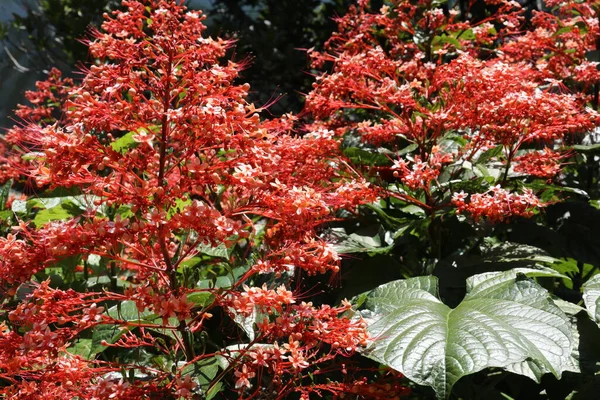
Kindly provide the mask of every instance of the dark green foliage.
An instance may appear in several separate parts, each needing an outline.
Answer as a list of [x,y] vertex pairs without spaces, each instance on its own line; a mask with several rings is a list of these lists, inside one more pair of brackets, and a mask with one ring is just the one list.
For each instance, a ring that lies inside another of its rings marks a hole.
[[314,79],[310,72],[305,50],[313,47],[322,48],[324,42],[330,37],[336,26],[333,18],[338,15],[343,15],[353,1],[346,0],[323,1],[319,0],[286,1],[278,0],[213,0],[209,31],[214,34],[222,34],[236,39],[235,52],[239,60],[249,56],[247,68],[242,73],[242,80],[251,84],[251,100],[260,105],[267,104],[282,96],[269,110],[272,114],[281,114],[301,111],[303,104],[303,94],[309,92]]

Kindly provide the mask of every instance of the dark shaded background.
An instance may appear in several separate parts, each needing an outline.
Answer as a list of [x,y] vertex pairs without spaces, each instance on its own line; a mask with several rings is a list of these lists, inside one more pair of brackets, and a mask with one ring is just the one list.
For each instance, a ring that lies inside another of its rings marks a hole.
[[[206,21],[209,35],[237,39],[237,44],[231,55],[237,61],[248,60],[248,66],[242,73],[242,80],[251,84],[251,101],[263,105],[273,98],[284,96],[269,109],[274,115],[300,111],[303,103],[302,93],[308,92],[313,79],[310,75],[306,54],[302,49],[321,46],[336,28],[333,19],[336,15],[343,15],[353,0],[188,0],[187,5],[192,9],[203,9],[209,17]],[[0,127],[5,128],[14,125],[11,115],[17,104],[23,102],[23,92],[34,87],[35,81],[43,79],[50,68],[56,66],[67,75],[77,77],[77,64],[88,62],[87,48],[78,40],[86,37],[90,26],[100,26],[103,12],[119,7],[121,0],[0,0]]]

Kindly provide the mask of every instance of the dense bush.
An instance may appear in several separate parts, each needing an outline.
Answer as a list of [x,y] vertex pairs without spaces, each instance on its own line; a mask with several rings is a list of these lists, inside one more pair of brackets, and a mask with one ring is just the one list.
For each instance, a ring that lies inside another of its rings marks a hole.
[[500,0],[455,4],[427,1],[394,0],[374,9],[361,0],[342,18],[323,52],[308,50],[315,69],[320,69],[302,119],[288,113],[277,120],[259,117],[264,110],[246,102],[249,86],[237,83],[240,65],[223,59],[232,42],[204,35],[203,15],[167,0],[123,1],[123,10],[109,14],[88,43],[93,62],[79,82],[63,78],[56,69],[16,112],[23,122],[3,136],[0,172],[0,280],[4,294],[0,344],[0,390],[8,399],[251,398],[263,399],[312,398],[593,398],[600,351],[597,347],[600,252],[594,230],[599,220],[597,113],[600,78],[597,68],[598,4],[584,1],[548,2],[550,10],[527,17],[518,3]]
[[[330,71],[318,77],[306,103],[316,121],[310,128],[341,139],[345,153],[380,190],[381,200],[364,208],[359,221],[331,231],[343,250],[371,254],[354,268],[377,267],[380,273],[359,271],[346,284],[352,295],[368,290],[356,298],[374,341],[364,353],[384,365],[393,367],[418,384],[432,386],[439,398],[448,397],[460,377],[486,370],[453,392],[456,397],[477,398],[492,395],[528,398],[545,390],[552,399],[583,391],[581,381],[593,388],[598,357],[586,315],[580,314],[582,289],[589,314],[596,323],[594,290],[599,259],[588,256],[598,250],[593,231],[597,216],[597,155],[596,136],[599,74],[595,60],[599,35],[597,2],[548,1],[549,12],[534,12],[529,20],[518,3],[503,0],[471,3],[479,11],[427,1],[393,1],[374,11],[363,0],[338,22],[339,30],[327,43],[327,53],[311,53],[315,67],[328,66]],[[553,386],[516,385],[514,375],[499,375],[488,367],[500,368],[539,381],[549,372],[559,379],[565,372],[574,373]]]

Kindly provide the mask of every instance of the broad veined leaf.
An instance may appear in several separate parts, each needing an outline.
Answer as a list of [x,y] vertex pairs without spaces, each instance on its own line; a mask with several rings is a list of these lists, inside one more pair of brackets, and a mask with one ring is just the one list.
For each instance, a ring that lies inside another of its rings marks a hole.
[[480,154],[477,160],[477,163],[485,163],[491,159],[499,156],[502,154],[504,147],[503,145],[499,145],[497,146],[492,148],[485,151]]
[[34,224],[39,227],[44,225],[49,222],[54,221],[67,220],[72,218],[75,216],[82,214],[84,210],[80,209],[78,206],[71,202],[65,202],[53,208],[43,209],[38,212],[33,220]]
[[229,288],[230,288],[248,271],[249,267],[247,266],[240,266],[233,268],[226,264],[222,263],[217,265],[207,265],[201,272],[201,279],[197,282],[196,287],[198,289]]
[[13,202],[12,207],[13,212],[18,214],[25,215],[35,212],[35,216],[33,221],[38,227],[52,221],[66,220],[82,214],[98,198],[94,196],[77,195],[75,196],[35,198],[24,201],[20,200]]
[[83,357],[84,359],[88,359],[90,357],[92,348],[92,339],[88,338],[80,338],[75,342],[67,349],[69,353]]
[[181,371],[182,376],[191,374],[195,382],[203,392],[207,391],[213,382],[220,368],[219,358],[215,356],[202,359],[199,361],[191,364],[187,364]]
[[600,325],[600,275],[595,275],[583,285],[583,299],[589,315],[593,321]]
[[524,244],[504,241],[500,243],[495,243],[490,240],[485,240],[481,247],[482,258],[483,258],[485,262],[526,262],[531,264],[527,266],[531,266],[535,264],[550,265],[558,261],[557,259],[550,256],[547,252],[540,248]]
[[356,233],[348,234],[345,232],[343,228],[335,228],[330,231],[327,239],[334,242],[333,248],[339,253],[347,254],[352,253],[362,253],[377,254],[390,252],[389,251],[394,247],[388,243],[382,243],[381,236],[379,233],[372,235],[361,235]]
[[433,387],[439,399],[448,398],[454,384],[462,377],[490,367],[504,368],[536,379],[548,371],[559,377],[569,364],[574,342],[568,318],[551,300],[547,291],[525,276],[555,276],[555,272],[523,268],[477,275],[467,279],[467,295],[457,307],[452,309],[437,298],[437,278],[428,276],[390,282],[357,297],[357,305],[362,305],[362,314],[369,324],[369,331],[374,340],[363,354],[401,372],[416,383]]
[[571,146],[572,149],[577,151],[578,152],[595,152],[600,151],[600,144],[593,144],[589,145],[581,144],[582,145],[577,145]]
[[189,293],[186,297],[188,302],[194,304],[194,306],[203,308],[213,303],[215,299],[215,295],[210,292],[206,291],[201,291],[199,292],[195,292]]
[[252,312],[248,317],[242,314],[236,313],[234,308],[230,308],[230,312],[234,315],[234,320],[237,324],[244,332],[248,337],[249,340],[253,341],[256,337],[254,329],[254,325],[259,319],[259,314],[261,319],[265,316],[258,312],[255,306]]
[[93,359],[100,353],[104,351],[108,347],[103,344],[105,342],[111,344],[117,342],[123,334],[127,332],[127,328],[121,328],[115,325],[99,325],[94,328],[92,336],[92,340],[90,344],[90,348],[89,352],[88,359]]
[[[457,305],[464,293],[466,279],[474,275],[490,272],[499,272],[513,270],[517,270],[521,268],[534,269],[542,273],[541,277],[551,277],[560,278],[564,282],[570,283],[570,279],[563,269],[554,267],[559,260],[552,257],[543,249],[518,243],[508,242],[497,243],[493,239],[485,240],[478,248],[478,252],[472,252],[475,254],[455,255],[439,261],[434,272],[441,282],[440,292],[448,304]],[[453,291],[450,299],[448,290]],[[532,278],[531,272],[527,274]]]
[[112,318],[119,320],[130,321],[138,321],[150,319],[156,316],[152,312],[145,310],[140,312],[135,302],[128,300],[129,301],[124,301],[114,306],[107,310],[107,314]]
[[379,153],[375,150],[368,151],[360,148],[352,147],[344,149],[344,153],[353,163],[361,165],[380,166],[390,165],[391,161],[389,157],[383,154]]
[[133,139],[133,135],[137,132],[129,132],[111,143],[111,148],[115,151],[124,154],[131,148],[135,147],[139,144]]
[[234,247],[229,247],[229,248],[222,243],[215,247],[205,244],[201,244],[197,246],[198,252],[212,257],[217,257],[227,259],[230,257]]

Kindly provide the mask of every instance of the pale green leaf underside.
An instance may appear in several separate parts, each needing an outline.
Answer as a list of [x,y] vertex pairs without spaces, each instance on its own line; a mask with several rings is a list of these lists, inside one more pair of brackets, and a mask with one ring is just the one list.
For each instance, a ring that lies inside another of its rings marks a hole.
[[400,371],[416,383],[433,387],[439,398],[447,398],[454,384],[462,377],[489,367],[499,367],[537,379],[548,371],[559,377],[569,360],[573,345],[573,339],[567,317],[550,299],[547,292],[535,282],[520,276],[528,273],[537,274],[541,271],[523,269],[475,276],[468,280],[469,293],[458,307],[451,309],[436,298],[437,282],[436,277],[419,277],[387,283],[368,293],[364,306],[370,333],[374,339],[364,355]]
[[600,275],[596,275],[589,279],[583,286],[583,299],[586,307],[590,316],[596,323],[600,325]]

